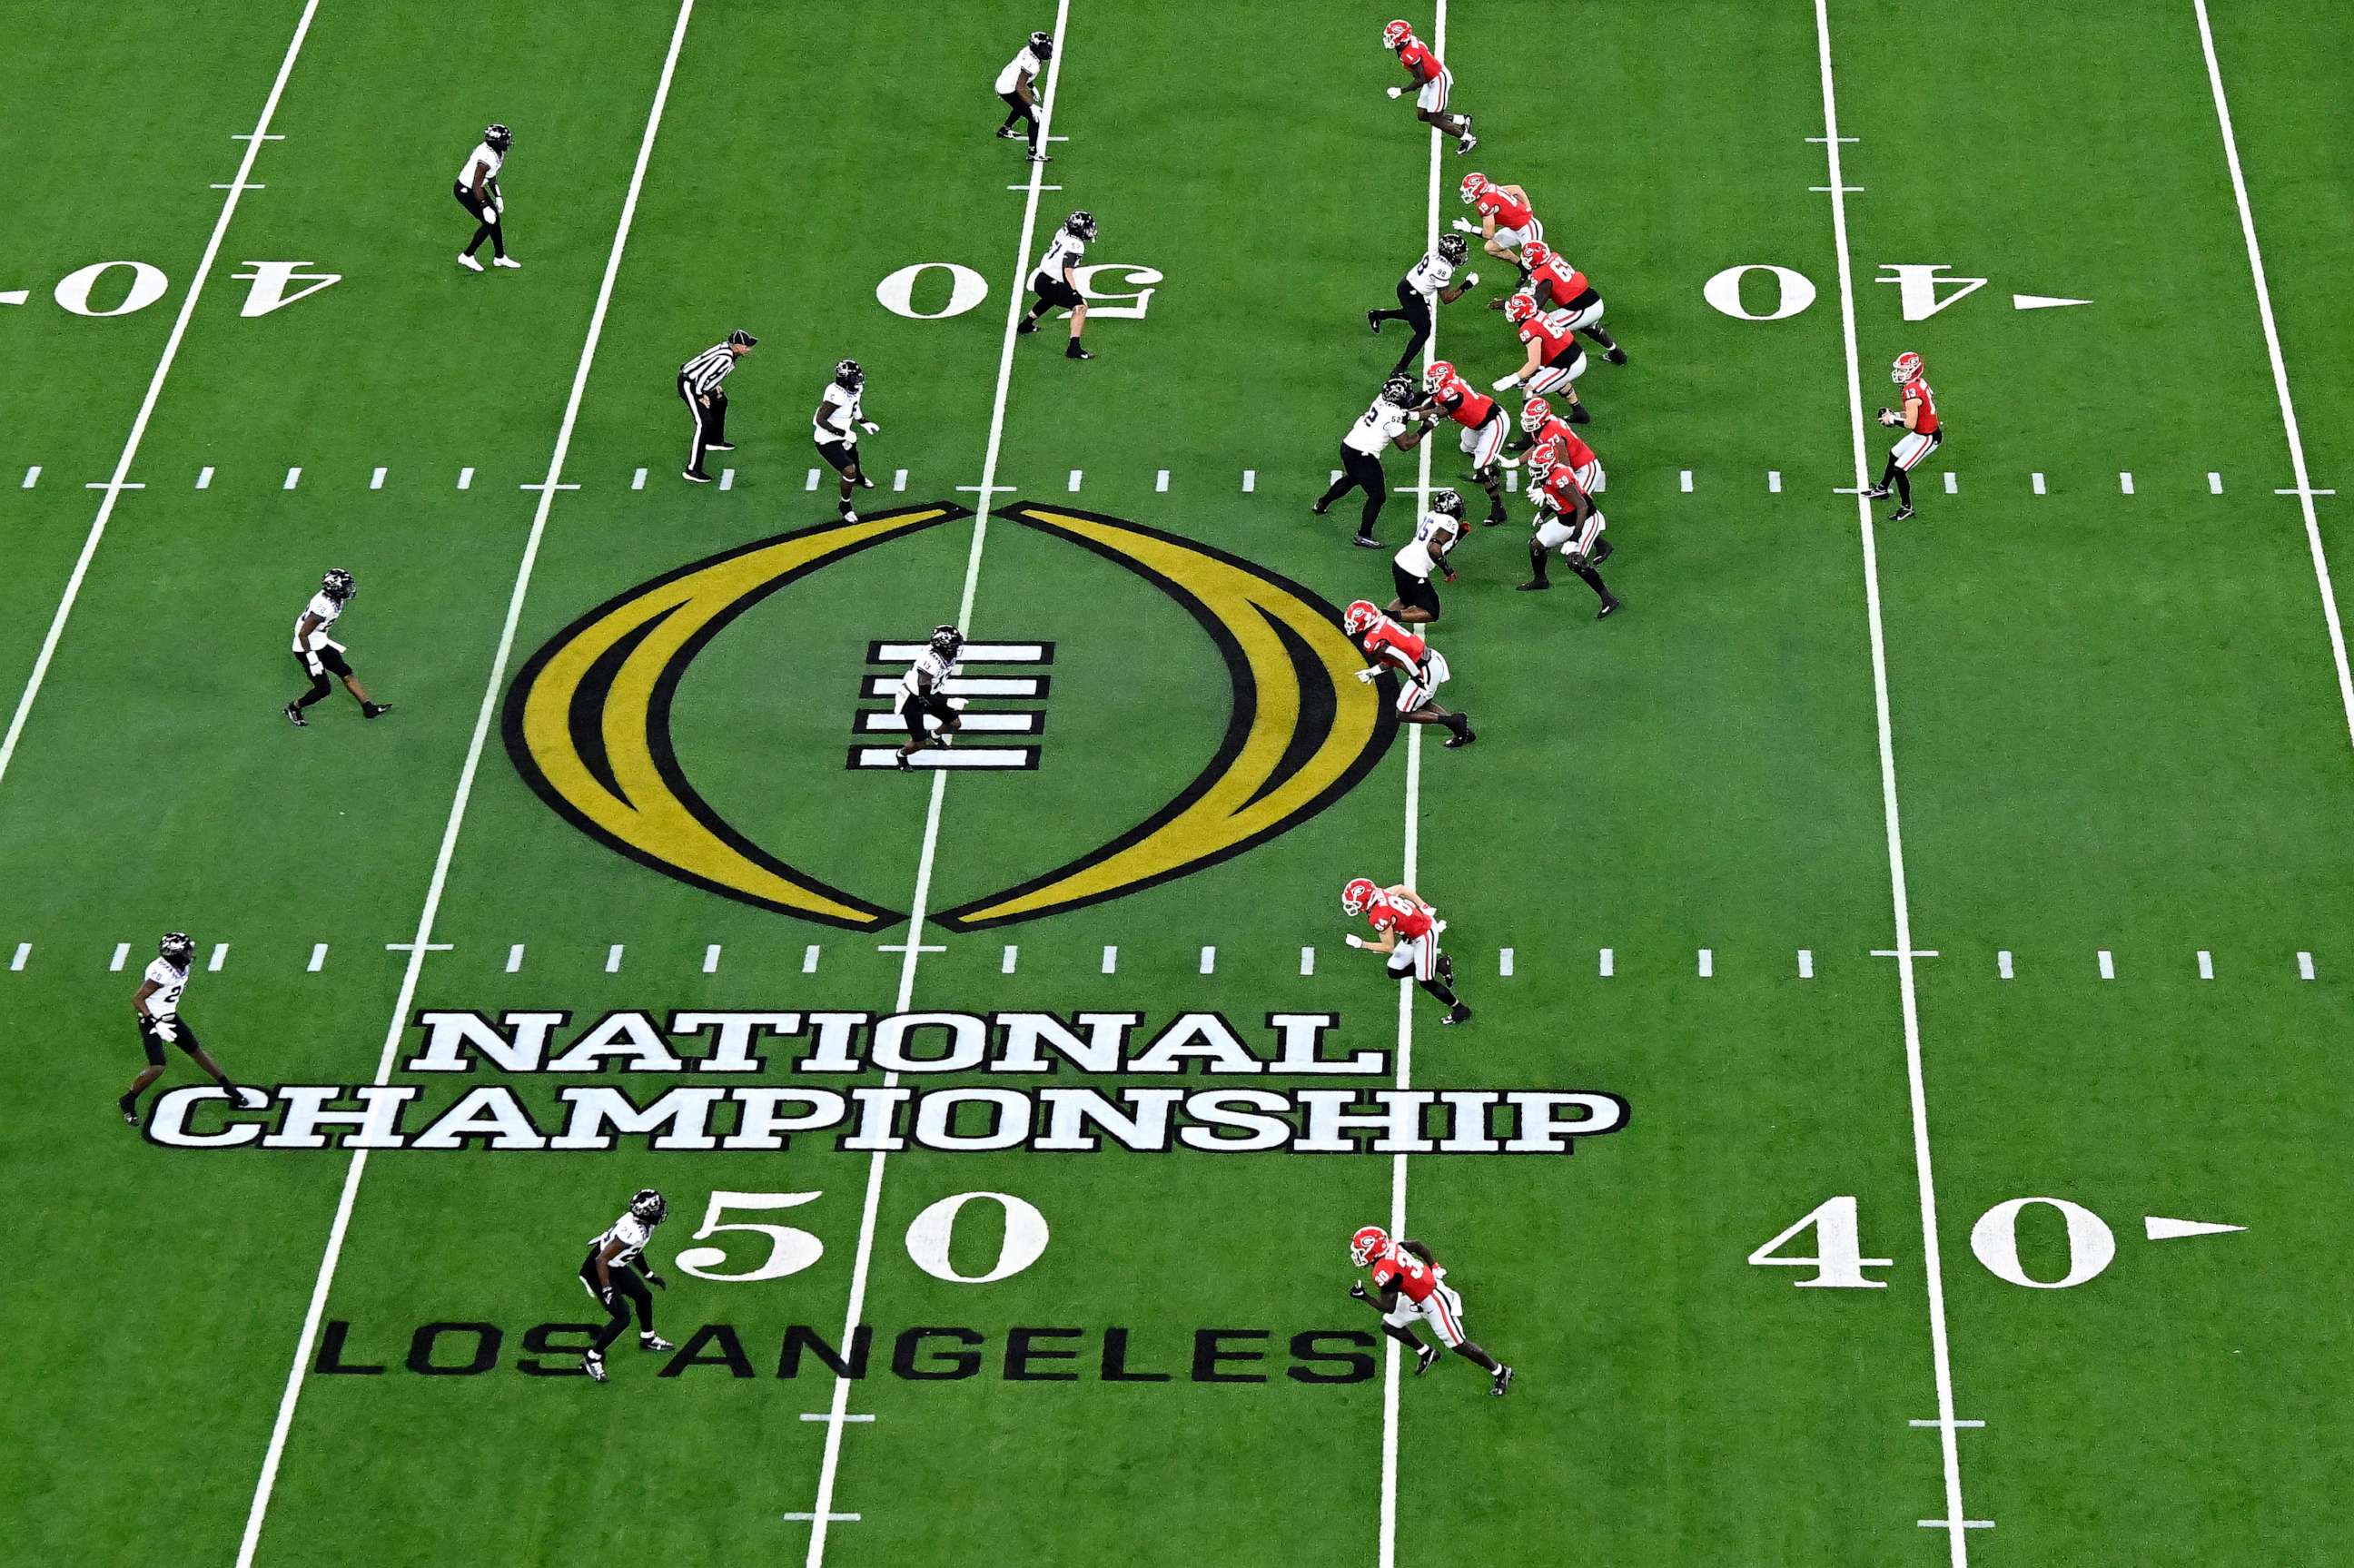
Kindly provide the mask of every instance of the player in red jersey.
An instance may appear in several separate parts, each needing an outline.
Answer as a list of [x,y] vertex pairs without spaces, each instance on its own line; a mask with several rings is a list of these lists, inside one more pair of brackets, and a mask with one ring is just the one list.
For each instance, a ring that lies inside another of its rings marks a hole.
[[1516,185],[1497,185],[1477,172],[1466,175],[1458,187],[1461,200],[1478,209],[1481,219],[1478,225],[1458,217],[1451,226],[1458,232],[1481,234],[1487,253],[1511,262],[1524,274],[1529,270],[1522,248],[1532,241],[1542,241],[1544,231],[1523,188]]
[[1425,397],[1413,411],[1423,417],[1426,426],[1433,426],[1441,413],[1459,426],[1458,449],[1473,461],[1473,478],[1487,493],[1491,504],[1487,517],[1491,525],[1507,517],[1499,463],[1510,429],[1509,419],[1494,399],[1474,389],[1447,361],[1437,361],[1425,371]]
[[1450,1025],[1468,1022],[1473,1014],[1453,991],[1453,961],[1439,948],[1438,938],[1447,925],[1430,906],[1402,884],[1383,890],[1366,878],[1356,878],[1344,886],[1341,904],[1345,914],[1365,917],[1380,939],[1369,942],[1352,932],[1343,937],[1348,945],[1386,958],[1389,977],[1402,982],[1411,979],[1447,1010],[1441,1022]]
[[[1451,75],[1433,50],[1416,37],[1407,22],[1398,19],[1388,22],[1384,30],[1384,44],[1394,51],[1411,78],[1418,119],[1456,138],[1458,154],[1471,151],[1478,140],[1471,131],[1472,116],[1448,113],[1447,108],[1452,86]],[[1402,98],[1409,89],[1394,85],[1385,90],[1392,100]]]
[[1567,421],[1574,424],[1589,422],[1591,416],[1579,401],[1574,381],[1586,370],[1585,358],[1566,308],[1543,313],[1530,293],[1517,292],[1507,299],[1504,313],[1528,351],[1520,369],[1494,383],[1494,389],[1500,394],[1524,386],[1529,394],[1537,396],[1562,395],[1568,407]]
[[1542,591],[1551,588],[1547,571],[1549,556],[1557,549],[1574,573],[1594,589],[1601,602],[1597,619],[1607,618],[1620,608],[1620,601],[1612,595],[1596,568],[1613,553],[1613,546],[1602,537],[1605,517],[1578,481],[1565,450],[1552,441],[1538,448],[1531,462],[1531,494],[1536,509],[1529,551],[1532,575],[1530,580],[1519,586],[1520,591]]
[[[1580,487],[1590,496],[1599,496],[1606,487],[1606,476],[1596,454],[1568,422],[1553,415],[1548,399],[1533,396],[1525,402],[1519,417],[1521,450],[1534,450],[1553,442],[1561,447],[1561,456],[1555,461],[1567,462]],[[1532,471],[1542,467],[1532,461]]]
[[1388,618],[1370,601],[1359,599],[1348,606],[1341,616],[1344,630],[1360,643],[1373,663],[1358,673],[1359,681],[1369,683],[1385,672],[1394,672],[1401,681],[1395,708],[1402,723],[1438,725],[1449,730],[1448,749],[1460,747],[1477,739],[1466,715],[1449,712],[1435,703],[1436,689],[1451,676],[1446,660],[1421,636]]
[[1499,1361],[1464,1334],[1462,1303],[1458,1293],[1444,1283],[1446,1272],[1425,1244],[1411,1238],[1392,1239],[1381,1227],[1367,1225],[1353,1234],[1350,1246],[1352,1265],[1370,1270],[1371,1288],[1363,1281],[1352,1282],[1350,1297],[1368,1303],[1383,1315],[1385,1334],[1407,1347],[1417,1357],[1414,1373],[1418,1376],[1439,1360],[1443,1351],[1422,1340],[1411,1326],[1417,1320],[1428,1323],[1441,1342],[1490,1374],[1491,1395],[1504,1396],[1514,1380],[1513,1369]]
[[1910,470],[1942,444],[1942,430],[1933,393],[1925,380],[1925,365],[1920,355],[1907,351],[1892,363],[1892,379],[1903,388],[1902,412],[1884,407],[1878,411],[1878,421],[1884,427],[1903,429],[1906,433],[1893,444],[1879,483],[1865,493],[1869,499],[1885,499],[1893,491],[1901,503],[1888,521],[1900,523],[1914,516],[1909,479]]
[[[1532,296],[1543,311],[1566,310],[1572,316],[1570,326],[1604,348],[1606,359],[1615,366],[1628,363],[1625,353],[1600,325],[1606,304],[1586,276],[1540,238],[1522,247],[1522,261],[1528,271],[1521,289]],[[1499,298],[1490,308],[1503,309],[1506,301]]]

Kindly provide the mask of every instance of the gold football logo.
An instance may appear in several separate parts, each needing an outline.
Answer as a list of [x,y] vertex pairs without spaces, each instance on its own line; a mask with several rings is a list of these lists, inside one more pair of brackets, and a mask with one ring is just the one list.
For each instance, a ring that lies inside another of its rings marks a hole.
[[[692,564],[622,594],[573,622],[534,655],[511,689],[504,713],[505,743],[518,769],[538,796],[577,827],[646,866],[714,893],[806,919],[859,929],[882,928],[905,916],[811,877],[736,831],[693,789],[670,738],[671,699],[690,662],[735,618],[784,587],[854,553],[971,514],[959,505],[936,503],[789,534]],[[1092,551],[1151,582],[1184,607],[1218,649],[1234,690],[1233,712],[1215,755],[1168,804],[1111,842],[1015,887],[936,915],[938,924],[961,930],[1026,920],[1119,896],[1229,859],[1311,817],[1348,791],[1380,760],[1394,734],[1395,719],[1381,691],[1352,679],[1362,662],[1331,606],[1295,583],[1213,547],[1119,519],[1056,507],[1016,503],[993,514]]]

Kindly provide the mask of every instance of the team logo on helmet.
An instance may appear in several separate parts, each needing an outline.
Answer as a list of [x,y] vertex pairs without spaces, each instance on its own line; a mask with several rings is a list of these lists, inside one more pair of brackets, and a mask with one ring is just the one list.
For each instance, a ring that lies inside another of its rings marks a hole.
[[1400,48],[1414,37],[1410,25],[1403,19],[1392,19],[1384,27],[1383,37],[1385,46],[1394,49]]
[[1483,173],[1473,172],[1466,175],[1460,184],[1459,190],[1461,200],[1468,205],[1473,203],[1479,196],[1492,188],[1490,182]]
[[864,376],[863,368],[857,361],[846,358],[838,362],[833,371],[833,382],[845,389],[855,389],[863,385]]
[[1556,439],[1543,442],[1535,449],[1532,456],[1532,464],[1542,470],[1563,464],[1566,460],[1566,451],[1562,442]]
[[1097,225],[1090,210],[1082,209],[1070,214],[1064,226],[1066,230],[1084,239],[1092,240],[1097,237]]
[[1552,410],[1548,400],[1542,397],[1531,397],[1525,402],[1520,415],[1519,425],[1523,433],[1532,433],[1541,429],[1552,416]]
[[1515,324],[1523,323],[1536,315],[1539,312],[1533,296],[1524,292],[1516,292],[1507,299],[1504,308],[1504,313],[1508,321]]
[[1041,30],[1033,32],[1028,41],[1028,48],[1042,59],[1052,56],[1055,41],[1047,32]]
[[1925,363],[1918,353],[1907,352],[1899,355],[1892,364],[1892,378],[1894,383],[1902,385],[1922,377],[1925,371]]
[[339,603],[347,600],[356,591],[353,577],[347,570],[336,568],[326,570],[322,578],[322,591]]
[[1378,885],[1369,879],[1359,876],[1345,885],[1340,902],[1344,914],[1352,916],[1363,916],[1379,897]]
[[1403,375],[1394,375],[1385,380],[1380,395],[1383,400],[1401,408],[1409,406],[1416,400],[1414,385],[1410,378]]
[[185,932],[174,931],[165,934],[160,940],[158,946],[158,955],[167,962],[176,965],[186,965],[193,956],[194,945],[192,938]]
[[928,648],[945,657],[953,658],[961,649],[966,640],[963,633],[953,625],[942,624],[934,629],[928,640]]
[[1436,361],[1426,369],[1424,380],[1426,387],[1435,389],[1443,386],[1455,377],[1455,368],[1450,362]]
[[1366,1266],[1385,1254],[1390,1246],[1390,1239],[1386,1232],[1379,1226],[1368,1225],[1356,1230],[1351,1240],[1350,1254],[1352,1263],[1358,1266]]
[[1450,232],[1440,237],[1437,243],[1437,250],[1441,259],[1450,263],[1460,263],[1468,255],[1468,246],[1465,237],[1458,233]]
[[1381,620],[1381,611],[1370,601],[1360,599],[1352,602],[1342,612],[1343,629],[1353,636],[1361,636],[1373,630]]
[[510,147],[512,140],[512,132],[505,124],[493,122],[485,128],[484,141],[495,150],[504,153]]
[[1459,519],[1464,514],[1464,502],[1459,493],[1452,488],[1444,488],[1432,493],[1430,505],[1433,511],[1442,515]]
[[635,1193],[630,1202],[630,1213],[643,1224],[651,1226],[661,1224],[666,1216],[667,1209],[666,1200],[656,1189],[643,1189]]

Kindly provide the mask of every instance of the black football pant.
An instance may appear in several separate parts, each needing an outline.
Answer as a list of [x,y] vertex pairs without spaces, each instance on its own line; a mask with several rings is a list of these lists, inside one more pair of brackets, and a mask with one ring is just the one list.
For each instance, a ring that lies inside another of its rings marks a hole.
[[[502,217],[487,196],[479,204],[466,186],[453,184],[453,194],[458,202],[476,222],[477,227],[464,251],[467,256],[472,256],[487,238],[492,243],[495,256],[505,257]],[[492,215],[487,220],[482,216],[486,208]]]
[[1409,342],[1391,374],[1395,375],[1406,374],[1417,363],[1432,332],[1432,314],[1429,303],[1420,291],[1401,279],[1396,287],[1398,307],[1369,313],[1375,321],[1400,320],[1409,323],[1413,329]]
[[[612,1301],[607,1308],[610,1319],[596,1333],[592,1348],[601,1355],[630,1329],[633,1308],[641,1331],[652,1331],[652,1297],[650,1287],[631,1266],[615,1264],[607,1266],[614,1289]],[[579,1276],[594,1298],[597,1292],[594,1254],[583,1265]]]
[[1365,537],[1373,537],[1374,525],[1387,495],[1385,475],[1379,458],[1358,451],[1344,443],[1340,451],[1343,467],[1341,477],[1332,482],[1317,503],[1320,509],[1331,505],[1354,488],[1364,492],[1359,533]]
[[1029,151],[1034,154],[1039,151],[1038,138],[1039,125],[1034,110],[1020,99],[1018,95],[1010,92],[999,95],[1009,106],[1009,112],[1002,125],[1007,130],[1022,124],[1025,129]]
[[708,407],[698,397],[683,375],[678,381],[679,393],[688,407],[695,422],[695,432],[691,443],[688,471],[702,472],[706,448],[713,444],[724,444],[727,397],[723,388],[716,387],[708,394]]

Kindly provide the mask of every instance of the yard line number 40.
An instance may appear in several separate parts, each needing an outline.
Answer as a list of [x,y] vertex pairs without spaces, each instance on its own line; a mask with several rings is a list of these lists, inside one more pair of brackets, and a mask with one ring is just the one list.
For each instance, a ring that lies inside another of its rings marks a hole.
[[[1990,1273],[2010,1284],[2033,1289],[2064,1289],[2084,1284],[2104,1273],[2115,1255],[2116,1242],[2108,1224],[2083,1206],[2062,1199],[2038,1196],[2011,1199],[1988,1209],[1970,1232],[1973,1254]],[[1866,1269],[1893,1267],[1893,1259],[1863,1257],[1857,1198],[1850,1195],[1830,1198],[1754,1251],[1746,1261],[1759,1266],[1813,1268],[1813,1276],[1792,1282],[1801,1288],[1883,1288],[1888,1281],[1867,1277]],[[2018,1224],[2022,1213],[2032,1204],[2056,1211],[2065,1224],[2068,1266],[2057,1278],[2037,1278],[2024,1268],[2019,1254]],[[1814,1233],[1814,1253],[1791,1251],[1793,1244],[1809,1229]]]

